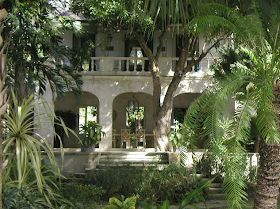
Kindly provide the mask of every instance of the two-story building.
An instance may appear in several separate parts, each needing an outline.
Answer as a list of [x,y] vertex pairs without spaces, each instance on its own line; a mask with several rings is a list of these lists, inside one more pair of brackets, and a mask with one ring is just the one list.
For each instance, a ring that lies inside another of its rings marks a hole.
[[[138,119],[141,124],[141,129],[145,130],[146,147],[154,148],[153,136],[152,115],[152,79],[148,67],[148,61],[137,42],[133,42],[127,38],[124,31],[117,31],[113,33],[109,33],[101,30],[97,30],[86,37],[94,43],[94,47],[88,58],[84,60],[82,75],[83,83],[81,95],[77,95],[71,92],[67,93],[63,98],[58,99],[54,98],[50,90],[47,90],[45,97],[49,103],[54,109],[65,121],[68,125],[78,133],[80,126],[90,120],[96,120],[101,126],[105,134],[99,145],[99,150],[106,150],[123,147],[122,141],[121,130],[129,128],[131,122],[129,116],[128,108],[132,105],[137,106],[137,110],[141,110],[141,115]],[[201,63],[185,76],[178,88],[175,95],[174,104],[174,119],[181,120],[186,110],[193,100],[199,96],[211,82],[211,73],[209,68],[217,54],[216,49],[213,49],[211,53],[201,61]],[[174,73],[173,71],[181,45],[181,40],[179,36],[169,31],[164,38],[164,43],[160,60],[160,65],[162,80],[162,98]],[[63,43],[71,48],[83,48],[87,40],[77,37],[72,31],[67,31],[63,36]],[[69,148],[80,147],[79,143],[73,137],[69,137],[62,137],[64,147]],[[50,124],[44,126],[40,132],[47,134],[50,143],[55,147],[59,146],[53,135],[49,134]],[[151,48],[155,50],[158,45],[158,33],[155,33],[153,38],[149,44]],[[198,50],[202,51],[203,39],[200,39]]]

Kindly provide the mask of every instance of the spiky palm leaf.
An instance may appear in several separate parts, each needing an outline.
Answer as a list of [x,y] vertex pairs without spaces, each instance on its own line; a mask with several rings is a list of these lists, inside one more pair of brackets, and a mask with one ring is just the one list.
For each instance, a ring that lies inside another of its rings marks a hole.
[[[62,199],[54,192],[57,188],[57,180],[62,177],[52,149],[47,140],[35,132],[40,128],[39,120],[34,120],[34,109],[39,99],[35,101],[33,95],[19,104],[13,93],[12,95],[12,99],[10,104],[8,113],[6,113],[4,119],[5,135],[5,139],[3,142],[3,151],[7,157],[9,163],[5,171],[6,180],[15,183],[19,189],[27,185],[33,188],[36,186],[37,189],[44,199],[46,204],[50,207],[57,203],[57,200]],[[47,117],[52,117],[54,121],[59,120],[55,123],[59,124],[63,127],[67,134],[74,132],[66,127],[63,122],[59,122],[62,119],[56,118],[55,119],[53,113]],[[78,136],[75,133],[74,136]]]

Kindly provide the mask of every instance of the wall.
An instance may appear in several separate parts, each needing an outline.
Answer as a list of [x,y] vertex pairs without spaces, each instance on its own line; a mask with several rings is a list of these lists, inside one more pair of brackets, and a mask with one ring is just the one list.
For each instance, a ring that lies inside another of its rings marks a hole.
[[[113,107],[118,110],[117,114],[119,117],[125,117],[124,109],[120,110],[118,108],[119,106],[123,106],[127,104],[127,100],[132,93],[136,93],[137,97],[141,104],[145,105],[145,110],[147,114],[147,119],[149,122],[144,121],[147,125],[147,132],[151,130],[150,119],[152,115],[151,110],[151,102],[152,88],[152,80],[150,76],[98,76],[84,75],[83,77],[84,83],[82,87],[82,91],[85,92],[79,99],[72,94],[68,94],[65,99],[60,99],[55,102],[55,110],[70,110],[78,114],[78,107],[82,105],[91,105],[98,104],[99,100],[99,123],[102,127],[102,129],[106,134],[100,143],[100,150],[106,150],[110,149],[112,145],[113,113]],[[175,93],[175,96],[186,93],[201,93],[210,83],[210,79],[202,78],[183,79]],[[164,95],[171,80],[170,77],[162,77],[162,92],[161,101],[163,101]],[[181,106],[184,99],[189,105],[188,101],[191,101],[194,95],[190,97],[186,96],[177,97],[180,99],[175,99],[175,105]],[[44,134],[49,135],[51,127],[43,125],[41,129]],[[45,94],[46,99],[51,102],[52,100],[52,94]],[[75,143],[68,143],[67,147],[80,147]],[[50,144],[54,144],[51,135],[48,140]],[[116,128],[119,129],[124,124],[119,123]],[[126,121],[122,118],[120,118],[121,121]],[[119,101],[118,97],[119,95],[121,99]],[[130,94],[122,95],[126,93],[130,93]],[[118,101],[115,104],[114,101]]]

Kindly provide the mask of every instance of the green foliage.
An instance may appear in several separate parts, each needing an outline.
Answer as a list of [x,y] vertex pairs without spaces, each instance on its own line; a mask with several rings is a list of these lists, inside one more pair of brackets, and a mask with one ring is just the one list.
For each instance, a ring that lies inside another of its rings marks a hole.
[[121,196],[121,199],[119,199],[115,197],[110,198],[109,201],[109,205],[104,208],[105,209],[134,209],[136,208],[136,204],[137,198],[138,197],[134,196],[126,198],[123,196]]
[[[222,35],[221,31],[228,31],[241,34],[246,29],[244,24],[245,18],[241,17],[238,11],[224,5],[225,2],[217,3],[212,3],[216,1],[197,1],[189,0],[185,1],[181,0],[176,1],[172,0],[146,0],[142,1],[136,0],[129,1],[117,0],[80,0],[76,1],[72,1],[73,10],[78,13],[81,13],[96,23],[101,23],[108,28],[117,30],[121,29],[128,30],[128,33],[137,36],[142,35],[144,36],[152,34],[157,30],[167,30],[172,32],[181,33],[185,35],[193,34],[195,35],[200,34],[204,35],[207,34],[208,39],[215,39],[217,34]],[[183,28],[183,30],[179,30],[179,28]]]
[[[52,149],[46,140],[38,134],[34,134],[39,125],[38,122],[33,119],[35,104],[34,97],[31,96],[20,104],[15,97],[13,93],[12,95],[9,110],[4,116],[4,122],[5,134],[3,142],[3,152],[8,162],[6,169],[5,167],[4,180],[5,184],[11,184],[11,187],[7,187],[8,194],[14,187],[17,188],[16,192],[20,195],[26,195],[22,193],[28,194],[28,198],[32,198],[34,192],[34,198],[38,198],[38,203],[43,204],[47,207],[51,208],[57,205],[61,205],[62,198],[57,193],[58,189],[57,182],[61,175]],[[60,124],[68,134],[70,130],[61,123]],[[7,201],[10,199],[7,196]],[[59,118],[55,118],[56,121]]]
[[[192,203],[199,199],[200,202],[205,202],[204,193],[205,190],[209,188],[214,179],[211,179],[204,182],[203,182],[196,188],[190,192],[186,194],[182,200],[179,205],[179,209],[182,209],[195,208],[195,206],[191,206]],[[159,209],[168,209],[170,208],[170,204],[168,200],[164,200],[166,201],[163,201],[162,205],[157,205],[156,208]],[[150,209],[155,208],[155,206],[150,204],[144,204],[146,203],[142,204],[145,209]],[[206,204],[205,206],[207,207]]]
[[54,200],[52,205],[46,202],[46,200],[44,196],[39,192],[37,187],[36,186],[31,184],[25,185],[19,188],[15,183],[16,182],[9,182],[4,184],[3,193],[3,208],[6,209],[54,209],[52,208],[59,209],[68,209],[72,208],[72,204],[66,200],[61,196],[57,194],[53,197],[57,198]]
[[182,124],[177,121],[175,121],[175,123],[171,126],[171,130],[168,135],[169,139],[169,140],[172,144],[174,149],[176,150],[176,148],[177,148],[181,145],[183,140],[182,141],[182,137],[181,130]]
[[42,170],[43,166],[42,161],[43,157],[41,151],[42,149],[45,153],[49,161],[49,166],[53,166],[53,172],[58,176],[60,175],[58,167],[53,153],[51,148],[46,140],[38,135],[32,135],[36,129],[38,124],[34,122],[33,118],[35,103],[34,98],[31,96],[20,105],[17,100],[13,94],[11,105],[8,112],[5,116],[4,121],[6,133],[5,138],[3,142],[3,152],[8,155],[8,158],[11,163],[8,164],[11,165],[13,161],[16,165],[16,168],[10,167],[7,170],[7,175],[11,177],[10,173],[15,172],[15,178],[14,180],[18,181],[19,187],[21,187],[31,173],[33,173],[36,179],[37,184],[40,192],[43,192],[43,189],[46,184],[44,177],[44,171]]
[[26,95],[19,95],[21,98],[27,96],[33,92],[35,92],[35,88],[39,86],[39,92],[44,93],[48,81],[52,90],[59,94],[66,91],[79,89],[82,83],[81,78],[77,71],[70,66],[71,50],[62,44],[62,40],[60,37],[65,28],[64,27],[64,22],[58,17],[53,8],[47,0],[39,0],[37,1],[12,1],[10,5],[9,15],[5,23],[3,34],[4,38],[10,43],[6,53],[8,58],[6,66],[7,76],[6,83],[10,88],[15,88],[17,94],[23,94],[20,89],[24,89]]
[[127,107],[127,122],[130,129],[133,133],[136,133],[136,131],[139,125],[141,126],[143,122],[145,111],[144,107],[138,107],[136,110],[135,107]]
[[190,175],[190,172],[184,167],[176,165],[171,165],[161,171],[150,168],[150,169],[121,168],[116,169],[112,168],[105,171],[100,171],[91,173],[88,177],[88,181],[98,186],[102,187],[105,191],[104,199],[114,196],[118,197],[122,195],[128,197],[134,195],[138,195],[140,201],[146,201],[161,202],[167,199],[172,203],[176,203],[180,202],[185,195],[187,193],[199,186],[197,179],[193,179]]
[[15,186],[13,186],[5,185],[4,189],[3,190],[3,208],[6,209],[19,209],[17,208],[25,209],[29,209],[33,208],[40,209],[44,209],[45,207],[45,202],[38,190],[34,190],[31,188],[26,186],[19,188]]
[[61,195],[66,199],[72,203],[74,208],[79,208],[83,209],[89,207],[93,208],[96,204],[100,202],[103,194],[104,194],[104,190],[100,187],[98,187],[94,185],[89,184],[71,183],[63,183],[61,187]]
[[[218,63],[216,67],[221,69],[216,75],[220,78],[213,87],[209,88],[192,106],[187,113],[184,126],[195,130],[203,122],[203,131],[205,135],[209,136],[208,151],[213,153],[214,156],[223,163],[225,171],[224,182],[224,186],[231,208],[242,208],[242,205],[246,199],[245,186],[245,150],[243,145],[247,143],[250,137],[252,116],[256,116],[256,125],[257,133],[268,143],[279,143],[279,135],[277,117],[274,104],[275,94],[279,89],[279,82],[274,82],[279,79],[280,62],[279,61],[280,47],[279,43],[278,30],[275,30],[275,25],[279,30],[279,22],[273,15],[265,21],[269,21],[269,25],[263,22],[265,8],[258,10],[254,10],[255,19],[257,24],[253,23],[255,27],[259,27],[257,31],[249,30],[244,33],[246,38],[243,43],[238,47],[236,56],[232,53],[228,54],[229,61],[227,65],[222,62]],[[226,107],[230,100],[239,99],[239,104],[233,116],[225,115]],[[272,11],[279,7],[272,8],[273,3],[267,3],[268,8]]]
[[104,136],[104,132],[102,132],[102,128],[97,122],[93,121],[88,121],[87,124],[83,125],[81,128],[81,144],[86,147],[88,147],[97,143],[101,141],[101,138],[103,134]]

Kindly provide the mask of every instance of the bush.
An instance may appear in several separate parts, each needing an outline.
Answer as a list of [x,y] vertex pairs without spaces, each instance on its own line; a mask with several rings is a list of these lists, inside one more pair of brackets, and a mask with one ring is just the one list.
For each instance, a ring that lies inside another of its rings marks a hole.
[[101,187],[105,190],[104,200],[108,200],[111,196],[120,197],[122,195],[126,197],[137,195],[139,196],[139,200],[151,201],[156,202],[161,202],[167,199],[173,203],[179,203],[186,194],[194,189],[198,186],[198,181],[190,176],[190,172],[183,167],[178,165],[171,165],[160,171],[152,168],[147,169],[131,168],[113,168],[102,171],[96,171],[89,174],[88,179],[89,182]]
[[27,187],[18,188],[15,186],[8,185],[3,188],[3,208],[6,209],[19,209],[17,208],[26,209],[34,208],[39,209],[44,209],[44,201],[40,201],[42,197],[39,193],[38,191],[31,190]]
[[72,202],[75,207],[73,208],[81,208],[83,209],[89,207],[93,207],[95,204],[100,202],[101,200],[102,195],[104,194],[104,190],[100,187],[93,185],[88,184],[72,183],[64,183],[61,188],[62,194],[63,197],[71,202]]
[[56,193],[54,193],[52,189],[51,194],[52,199],[47,199],[51,203],[47,203],[45,198],[43,195],[38,189],[36,185],[28,184],[30,185],[23,185],[20,189],[17,184],[18,183],[13,182],[7,182],[4,184],[3,193],[3,209],[47,209],[51,208],[62,209],[72,209],[72,204],[61,196]]
[[113,197],[109,199],[109,204],[103,209],[135,209],[136,207],[137,197],[135,196],[130,197],[126,198],[123,196],[119,199],[115,197]]

